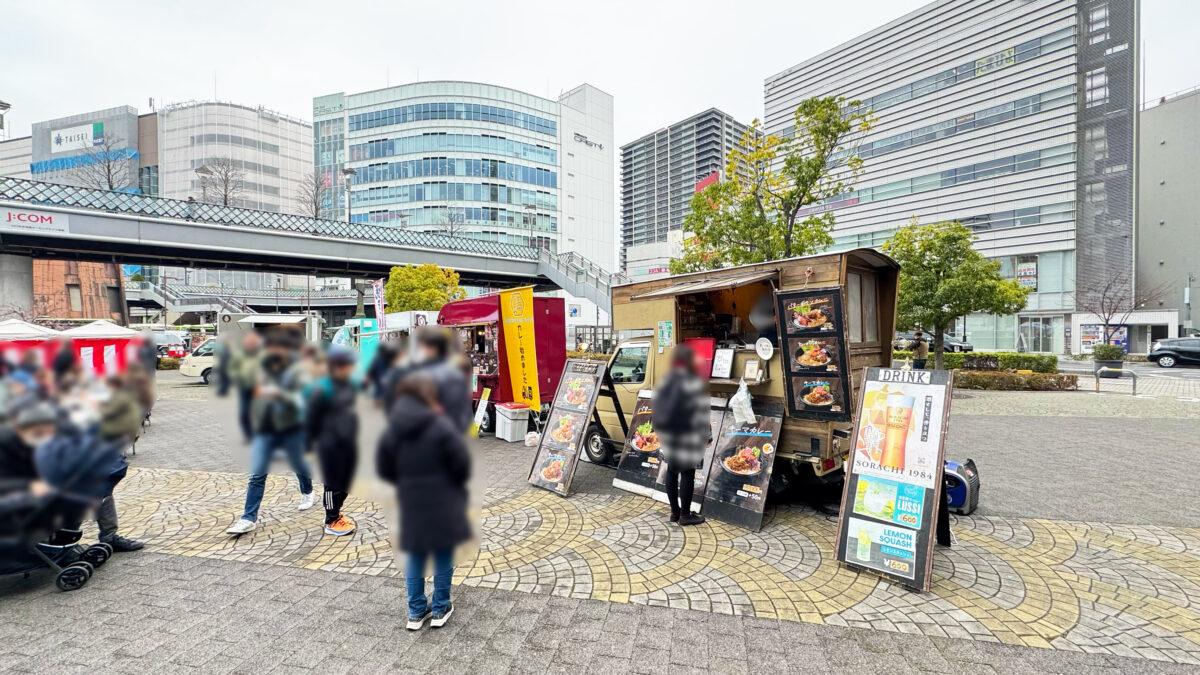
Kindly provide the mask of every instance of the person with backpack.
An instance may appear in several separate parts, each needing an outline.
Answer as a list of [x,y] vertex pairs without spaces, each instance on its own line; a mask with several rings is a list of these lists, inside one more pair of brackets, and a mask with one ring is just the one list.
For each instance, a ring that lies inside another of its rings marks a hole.
[[[441,410],[437,383],[428,372],[418,371],[407,376],[397,387],[397,400],[389,413],[387,429],[380,438],[376,458],[377,471],[380,478],[396,486],[400,510],[399,548],[409,554],[405,573],[408,596],[408,630],[420,630],[428,620],[432,628],[440,628],[448,622],[454,608],[450,598],[454,547],[472,536],[467,516],[467,489],[471,460],[459,423]],[[431,557],[433,561],[433,603],[425,596],[425,567]]]
[[705,448],[711,439],[710,408],[705,382],[698,374],[696,354],[688,344],[682,344],[675,347],[672,353],[670,369],[662,383],[654,392],[651,424],[661,440],[661,450],[667,464],[665,486],[671,512],[670,522],[677,522],[682,526],[704,523],[704,516],[692,514],[690,509],[694,491],[695,472],[702,467]]
[[358,456],[357,436],[359,423],[355,405],[357,386],[351,379],[356,361],[356,353],[347,347],[331,347],[326,359],[329,373],[312,384],[308,394],[306,408],[306,428],[308,441],[316,450],[324,484],[325,533],[337,536],[349,535],[355,531],[356,524],[341,511],[354,477]]

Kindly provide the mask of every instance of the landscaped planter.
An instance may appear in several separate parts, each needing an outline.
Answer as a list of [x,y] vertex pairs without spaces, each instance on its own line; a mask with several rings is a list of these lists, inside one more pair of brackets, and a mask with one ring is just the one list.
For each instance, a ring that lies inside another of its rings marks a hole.
[[1106,367],[1115,370],[1106,372],[1099,372],[1097,376],[1104,378],[1117,379],[1121,377],[1121,373],[1119,369],[1123,368],[1124,360],[1094,360],[1094,371],[1099,371],[1101,368]]
[[1109,372],[1099,373],[1100,377],[1116,379],[1121,376],[1119,369],[1123,368],[1125,353],[1123,349],[1116,345],[1102,344],[1093,346],[1093,370],[1098,371],[1102,368],[1107,367],[1115,372]]

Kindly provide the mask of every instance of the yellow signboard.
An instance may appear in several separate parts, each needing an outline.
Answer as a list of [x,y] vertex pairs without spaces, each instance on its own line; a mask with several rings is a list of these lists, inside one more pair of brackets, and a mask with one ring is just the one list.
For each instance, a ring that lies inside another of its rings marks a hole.
[[534,307],[532,287],[524,287],[500,292],[500,313],[508,369],[514,400],[525,404],[535,411],[540,409],[540,398],[534,326]]

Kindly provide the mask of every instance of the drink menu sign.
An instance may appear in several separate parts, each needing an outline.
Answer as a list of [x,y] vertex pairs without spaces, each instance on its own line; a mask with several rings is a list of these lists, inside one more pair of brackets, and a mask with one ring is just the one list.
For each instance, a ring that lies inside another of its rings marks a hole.
[[825,421],[847,421],[851,419],[849,371],[849,360],[845,340],[845,325],[840,288],[777,292],[776,300],[788,412],[792,418]]
[[945,437],[951,400],[952,373],[942,370],[909,370],[869,367],[864,375],[854,447],[847,471],[838,530],[837,559],[852,566],[870,570],[916,590],[929,591],[938,500],[943,499],[942,482]]
[[747,423],[737,423],[732,412],[727,412],[723,417],[719,433],[714,440],[707,485],[704,494],[704,515],[708,517],[757,531],[761,528],[762,517],[782,425],[783,405],[757,402],[754,407],[755,421]]
[[604,362],[570,359],[566,362],[558,389],[553,400],[546,427],[542,431],[537,452],[527,480],[534,485],[566,496],[577,467],[585,430],[594,407],[605,366]]

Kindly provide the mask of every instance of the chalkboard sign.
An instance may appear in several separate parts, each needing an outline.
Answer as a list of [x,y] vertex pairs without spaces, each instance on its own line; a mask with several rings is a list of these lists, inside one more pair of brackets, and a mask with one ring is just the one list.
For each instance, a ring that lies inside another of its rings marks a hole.
[[756,417],[752,423],[737,423],[731,410],[726,412],[712,446],[713,454],[709,463],[708,483],[705,489],[703,510],[706,517],[725,522],[756,531],[761,528],[763,513],[782,425],[784,406],[768,403],[755,403],[754,410]]
[[817,290],[783,291],[776,293],[781,355],[788,412],[791,418],[823,421],[850,421],[851,415],[849,361],[845,340],[845,325],[840,288],[826,288]]
[[851,461],[847,463],[842,506],[838,524],[837,559],[850,566],[868,570],[916,590],[929,591],[936,520],[943,489],[944,442],[951,402],[952,374],[944,370],[903,370],[877,367],[866,369],[858,403],[858,420]]
[[600,382],[605,366],[603,362],[569,358],[565,364],[559,387],[556,392],[546,426],[542,431],[537,452],[527,480],[534,485],[552,491],[563,496],[567,495],[576,469],[586,427],[598,394]]

